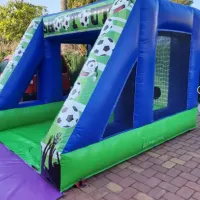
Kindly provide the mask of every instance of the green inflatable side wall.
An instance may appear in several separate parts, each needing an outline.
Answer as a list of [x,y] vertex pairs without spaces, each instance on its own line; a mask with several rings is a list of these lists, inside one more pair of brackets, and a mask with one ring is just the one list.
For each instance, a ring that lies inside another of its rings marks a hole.
[[196,118],[197,114],[197,110],[195,107],[194,109],[187,111],[181,113],[164,119],[143,127],[141,128],[125,132],[121,134],[112,137],[103,141],[78,150],[73,152],[61,155],[61,192],[67,189],[80,180],[91,176],[107,169],[121,162],[139,154],[151,148],[175,137],[196,127],[197,120]]
[[41,170],[41,163],[42,157],[41,146],[40,142],[43,138],[47,132],[51,125],[53,121],[53,119],[47,121],[29,125],[19,127],[12,129],[5,130],[0,132],[0,142],[2,142],[8,149],[12,151],[28,164],[29,166],[34,167],[36,171],[40,172]]
[[49,120],[54,119],[56,115],[57,115],[63,104],[63,102],[56,102],[58,103],[54,103],[37,106],[28,107],[24,108],[12,109],[10,110],[0,111],[0,131],[7,130],[5,129],[10,129],[22,126],[27,125],[33,124]]
[[46,134],[52,123],[54,118],[58,114],[63,102],[58,102],[54,103],[31,107],[14,109],[12,110],[0,111],[0,140],[5,146],[11,150],[21,158],[28,164],[33,167],[40,173],[41,161],[41,150],[40,143],[42,139]]

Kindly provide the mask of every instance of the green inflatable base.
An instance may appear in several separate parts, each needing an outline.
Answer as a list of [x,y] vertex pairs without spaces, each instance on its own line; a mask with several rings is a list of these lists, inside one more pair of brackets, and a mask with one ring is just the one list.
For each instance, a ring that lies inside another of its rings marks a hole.
[[40,142],[45,136],[47,132],[51,126],[53,120],[49,120],[51,121],[47,121],[40,123],[24,126],[13,129],[6,130],[0,133],[0,142],[2,142],[7,148],[11,150],[27,163],[28,165],[33,167],[34,168],[39,172],[41,171],[41,161],[42,157],[41,150],[41,146]]
[[58,103],[44,104],[46,105],[34,106],[25,108],[21,108],[3,111],[0,111],[0,141],[7,147],[20,157],[29,165],[36,169],[39,173],[41,170],[41,161],[42,157],[41,152],[41,145],[40,143],[45,136],[51,125],[54,119],[58,113],[62,106],[63,102],[56,102]]
[[90,177],[124,161],[158,145],[179,135],[192,129],[196,127],[197,121],[196,117],[197,115],[197,110],[196,108],[158,121],[149,125],[140,128],[125,132],[84,148],[68,153],[61,155],[61,181],[60,190],[63,191],[69,188],[79,181]]

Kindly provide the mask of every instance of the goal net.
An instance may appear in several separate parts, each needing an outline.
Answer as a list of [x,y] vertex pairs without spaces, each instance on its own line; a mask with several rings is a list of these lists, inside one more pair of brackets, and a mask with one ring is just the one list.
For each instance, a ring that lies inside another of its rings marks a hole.
[[157,97],[156,96],[155,98],[156,94],[154,94],[154,110],[161,109],[167,107],[168,103],[168,95],[169,83],[169,79],[170,59],[171,43],[171,39],[170,37],[162,36],[158,36],[157,46],[156,53],[156,65],[154,83],[154,89],[155,87],[157,88],[157,92],[160,91]]

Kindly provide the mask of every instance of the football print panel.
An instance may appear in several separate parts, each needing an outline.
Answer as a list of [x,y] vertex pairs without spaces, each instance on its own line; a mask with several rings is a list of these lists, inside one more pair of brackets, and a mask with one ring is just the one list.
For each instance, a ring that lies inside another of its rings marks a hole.
[[95,59],[88,59],[88,60],[85,64],[80,74],[80,76],[85,77],[97,76],[98,70],[98,65]]
[[61,127],[66,128],[70,128],[74,127],[77,123],[79,119],[80,115],[78,108],[74,105],[70,105],[70,103],[68,106],[64,106],[61,111],[57,119],[57,124]]
[[87,10],[83,11],[80,15],[80,24],[85,27],[87,27],[89,24],[90,20],[90,16],[91,14],[89,10]]
[[62,22],[62,28],[66,30],[68,30],[70,26],[70,17],[69,16],[65,16]]
[[95,46],[95,47],[92,52],[93,53],[98,56],[111,56],[112,53],[115,46],[115,44],[113,40],[114,39],[112,39],[108,37],[103,37],[105,38],[100,39]]
[[70,100],[71,99],[75,99],[80,95],[81,89],[81,84],[78,80],[78,82],[76,82],[74,86],[69,95]]
[[115,1],[115,2],[111,10],[113,13],[119,12],[124,9],[128,7],[130,2],[130,0],[119,0]]

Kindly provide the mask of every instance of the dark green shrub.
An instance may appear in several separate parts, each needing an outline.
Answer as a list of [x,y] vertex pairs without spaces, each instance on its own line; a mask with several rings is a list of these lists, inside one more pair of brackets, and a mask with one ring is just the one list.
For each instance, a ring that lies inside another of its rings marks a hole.
[[77,54],[69,53],[71,54],[67,53],[69,54],[65,54],[64,57],[66,61],[69,68],[70,74],[70,78],[71,86],[73,86],[85,62],[87,58],[86,56],[82,56]]

